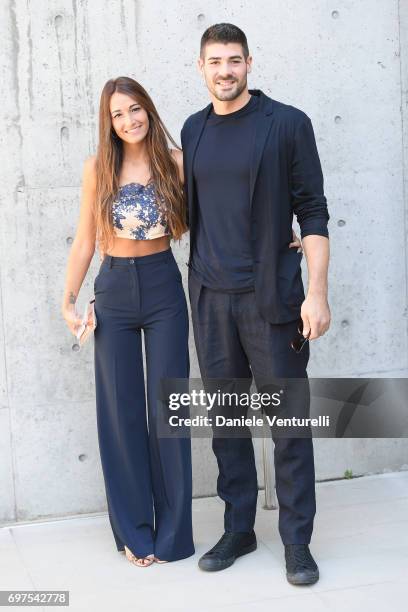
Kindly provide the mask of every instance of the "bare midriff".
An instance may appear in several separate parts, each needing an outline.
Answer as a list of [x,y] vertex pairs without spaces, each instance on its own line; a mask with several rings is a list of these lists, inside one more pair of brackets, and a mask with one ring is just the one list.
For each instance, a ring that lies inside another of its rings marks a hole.
[[114,237],[113,247],[107,255],[110,255],[116,257],[136,257],[148,255],[169,249],[170,245],[170,236],[163,236],[158,238],[146,240],[142,240]]

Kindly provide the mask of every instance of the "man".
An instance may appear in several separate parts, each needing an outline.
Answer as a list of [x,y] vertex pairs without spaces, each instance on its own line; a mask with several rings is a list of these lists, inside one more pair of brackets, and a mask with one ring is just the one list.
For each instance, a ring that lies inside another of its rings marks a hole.
[[[247,79],[252,63],[245,34],[233,24],[216,24],[202,35],[199,63],[212,103],[187,119],[181,133],[190,230],[189,289],[195,342],[202,378],[232,378],[261,380],[274,377],[307,378],[306,368],[309,357],[308,342],[299,353],[291,347],[301,316],[304,336],[314,340],[326,332],[330,323],[330,312],[327,300],[327,276],[329,253],[327,202],[323,192],[323,178],[311,121],[301,110],[272,99],[259,90],[248,90]],[[311,584],[319,580],[318,568],[309,550],[315,512],[315,476],[312,438],[275,438],[276,491],[279,503],[279,532],[285,548],[287,579],[293,584]],[[238,557],[257,549],[254,527],[258,487],[252,440],[248,438],[225,438],[213,436],[213,448],[219,467],[217,491],[225,503],[225,532],[217,544],[199,560],[199,568],[208,571],[221,570],[231,565]],[[308,269],[308,291],[305,299],[300,266],[302,254],[291,247],[293,212],[299,223]]]

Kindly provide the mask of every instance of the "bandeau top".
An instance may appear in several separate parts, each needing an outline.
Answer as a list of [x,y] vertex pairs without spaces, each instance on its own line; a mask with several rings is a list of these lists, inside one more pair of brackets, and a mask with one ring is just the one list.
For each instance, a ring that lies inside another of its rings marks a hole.
[[154,239],[160,237],[171,234],[166,215],[157,202],[153,181],[145,185],[132,182],[121,186],[120,185],[118,193],[112,205],[113,223],[113,230],[116,237],[144,240]]

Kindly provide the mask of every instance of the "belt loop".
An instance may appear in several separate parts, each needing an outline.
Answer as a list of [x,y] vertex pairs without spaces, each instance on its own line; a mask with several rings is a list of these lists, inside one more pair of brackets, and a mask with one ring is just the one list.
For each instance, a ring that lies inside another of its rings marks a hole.
[[109,267],[112,268],[112,264],[113,258],[111,255],[108,255],[109,259]]

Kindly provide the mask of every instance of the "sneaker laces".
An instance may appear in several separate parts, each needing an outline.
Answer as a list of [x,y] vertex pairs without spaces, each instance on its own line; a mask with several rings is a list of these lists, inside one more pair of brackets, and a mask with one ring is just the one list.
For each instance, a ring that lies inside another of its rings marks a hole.
[[219,554],[227,553],[231,552],[231,545],[236,536],[233,534],[228,532],[223,534],[219,541],[216,544],[209,552],[208,554],[221,553]]
[[316,569],[316,564],[307,546],[289,546],[289,561],[291,565],[294,565],[294,570],[309,569]]

